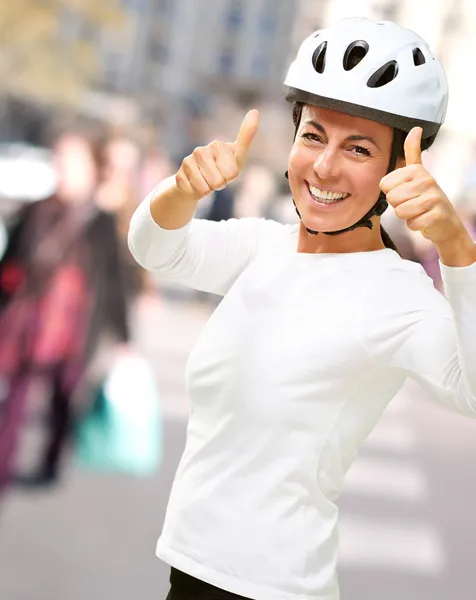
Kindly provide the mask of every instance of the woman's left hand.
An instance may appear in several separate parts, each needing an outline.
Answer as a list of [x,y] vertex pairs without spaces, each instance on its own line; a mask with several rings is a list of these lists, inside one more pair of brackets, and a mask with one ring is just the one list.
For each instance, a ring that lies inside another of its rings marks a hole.
[[404,146],[406,166],[397,169],[384,177],[380,183],[381,190],[386,194],[387,200],[394,208],[396,216],[405,220],[410,230],[415,231],[420,231],[423,236],[438,246],[459,238],[467,233],[466,228],[449,200],[436,181],[424,167],[422,163],[421,152],[421,143],[422,131],[421,127],[415,127],[407,135]]

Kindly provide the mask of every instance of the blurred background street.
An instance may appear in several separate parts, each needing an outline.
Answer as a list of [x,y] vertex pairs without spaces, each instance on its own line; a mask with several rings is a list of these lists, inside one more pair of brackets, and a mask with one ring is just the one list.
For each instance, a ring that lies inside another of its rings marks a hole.
[[[127,226],[137,205],[154,186],[174,172],[195,147],[216,139],[232,141],[248,108],[260,109],[260,126],[247,167],[235,183],[200,202],[198,217],[215,220],[256,215],[291,224],[297,220],[284,174],[293,134],[290,106],[283,99],[282,80],[303,37],[343,17],[356,16],[394,20],[424,37],[447,71],[451,96],[446,123],[424,162],[453,203],[476,240],[476,127],[470,83],[476,48],[476,3],[472,0],[212,0],[16,0],[0,4],[0,600],[165,599],[169,568],[153,556],[172,482],[185,442],[188,408],[184,379],[185,364],[196,337],[220,299],[163,283],[134,264],[126,245]],[[476,578],[473,562],[476,533],[476,422],[440,407],[410,382],[389,407],[348,474],[340,506],[340,574],[343,600],[475,600]],[[443,295],[436,251],[419,235],[411,234],[389,208],[381,220],[405,259],[420,263]],[[133,426],[116,451],[117,470],[104,462],[95,433],[104,419],[104,398],[119,421],[109,426],[111,448],[128,417]],[[83,432],[83,455],[79,454],[79,431]]]

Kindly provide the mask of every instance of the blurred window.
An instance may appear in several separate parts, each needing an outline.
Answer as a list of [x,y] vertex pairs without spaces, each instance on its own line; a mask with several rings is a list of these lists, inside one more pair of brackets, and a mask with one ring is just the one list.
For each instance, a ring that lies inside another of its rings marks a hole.
[[272,37],[276,30],[277,26],[276,15],[273,13],[266,12],[261,16],[260,23],[260,33],[269,37]]
[[221,75],[228,76],[232,75],[234,70],[235,64],[235,54],[231,50],[227,49],[222,51],[219,57],[219,70]]
[[84,19],[81,24],[81,37],[82,41],[94,43],[98,41],[99,32],[98,27],[92,22],[88,20]]
[[243,5],[242,0],[234,0],[230,5],[225,18],[228,31],[232,32],[236,32],[243,26],[244,20],[244,16]]
[[144,0],[125,0],[124,4],[127,9],[134,11],[139,11],[144,10],[145,6],[145,4]]
[[270,63],[266,56],[262,55],[254,57],[252,68],[252,73],[254,77],[259,78],[266,78],[269,76],[270,68]]
[[123,55],[118,49],[111,49],[105,57],[104,64],[104,78],[108,86],[112,89],[116,89],[120,84],[123,72]]
[[156,61],[160,63],[166,62],[168,54],[166,45],[164,44],[163,40],[159,39],[154,39],[150,41],[149,52],[150,57],[154,62]]

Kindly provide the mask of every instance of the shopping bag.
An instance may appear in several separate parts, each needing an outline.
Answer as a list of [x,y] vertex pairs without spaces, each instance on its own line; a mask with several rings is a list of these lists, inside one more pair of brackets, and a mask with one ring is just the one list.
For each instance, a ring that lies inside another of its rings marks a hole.
[[140,356],[128,355],[117,360],[97,394],[91,410],[79,423],[76,434],[76,455],[78,463],[84,468],[98,471],[120,472],[142,477],[153,476],[157,471],[163,458],[163,434],[158,389],[153,371],[147,361]]

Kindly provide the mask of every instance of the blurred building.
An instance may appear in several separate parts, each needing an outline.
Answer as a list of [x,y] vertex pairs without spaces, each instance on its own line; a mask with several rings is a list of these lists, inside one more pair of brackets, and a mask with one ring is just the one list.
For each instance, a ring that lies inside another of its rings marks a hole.
[[129,23],[127,32],[100,32],[98,39],[101,49],[102,63],[101,76],[88,102],[91,112],[111,112],[110,103],[115,103],[113,113],[124,112],[124,118],[132,115],[127,112],[127,99],[132,100],[131,107],[137,107],[142,118],[160,125],[165,129],[165,141],[173,154],[180,154],[184,141],[188,136],[189,120],[213,111],[213,104],[231,97],[246,105],[258,98],[265,99],[279,92],[289,53],[291,38],[298,0],[199,0],[123,0]]
[[297,14],[294,24],[293,37],[293,53],[294,55],[303,40],[317,30],[320,29],[326,25],[326,14],[328,9],[328,5],[331,4],[332,0],[316,0],[309,2],[309,0],[299,0]]
[[200,0],[176,0],[155,17],[149,40],[148,68],[150,75],[149,80],[154,82],[145,101],[146,108],[151,116],[160,118],[158,106],[166,107],[166,117],[162,114],[164,124],[168,131],[167,142],[173,153],[180,154],[180,140],[187,138],[187,115],[194,117],[213,113],[216,104],[231,98],[246,105],[258,98],[264,100],[275,95],[280,87],[291,44],[291,28],[295,15],[296,0],[281,2],[273,0]]
[[378,20],[399,20],[399,12],[407,0],[361,0],[357,3],[351,3],[345,0],[333,0],[328,3],[328,8],[325,19],[327,23],[332,23],[343,18],[357,16],[361,16]]

